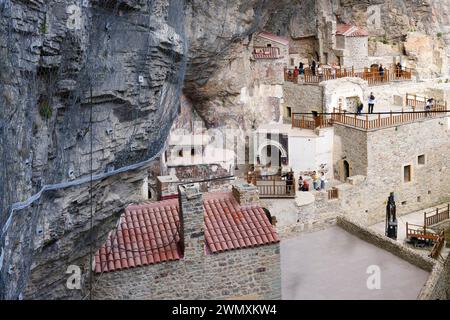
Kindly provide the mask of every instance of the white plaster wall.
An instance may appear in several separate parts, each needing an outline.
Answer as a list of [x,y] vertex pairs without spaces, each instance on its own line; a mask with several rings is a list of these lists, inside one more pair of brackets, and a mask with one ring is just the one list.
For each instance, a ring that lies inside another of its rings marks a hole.
[[326,178],[329,179],[333,178],[333,157],[334,135],[334,128],[327,128],[320,130],[319,135],[316,139],[316,168],[318,169],[320,165],[325,164],[326,174]]
[[297,136],[295,137],[289,137],[288,143],[289,153],[289,163],[294,172],[316,170],[316,138],[310,137],[301,137]]
[[333,166],[333,148],[334,132],[333,128],[328,128],[326,129],[320,130],[319,136],[313,137],[291,136],[289,138],[289,163],[291,168],[296,172],[318,170],[322,164],[326,164],[327,174],[327,178],[332,178]]
[[345,98],[354,97],[358,96],[363,102],[366,100],[365,96],[365,92],[367,92],[367,82],[361,79],[357,78],[341,78],[341,79],[325,81],[321,85],[324,89],[324,97],[323,101],[324,105],[324,112],[333,112],[333,107],[338,108],[339,104],[339,98],[343,98],[343,109],[346,111]]

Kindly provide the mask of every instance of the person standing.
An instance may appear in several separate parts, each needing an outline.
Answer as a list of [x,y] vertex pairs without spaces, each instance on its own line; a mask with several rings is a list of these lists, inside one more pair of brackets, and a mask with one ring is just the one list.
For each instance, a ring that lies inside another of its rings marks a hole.
[[375,101],[375,95],[374,97],[373,92],[371,92],[369,97],[368,104],[368,112],[369,114],[373,114]]
[[316,61],[313,59],[311,63],[311,67],[312,75],[315,76],[316,74]]
[[296,65],[293,73],[294,77],[294,78],[298,78],[299,74],[299,70]]
[[302,75],[304,74],[304,64],[305,63],[301,62],[299,64],[299,74]]
[[313,182],[313,187],[315,191],[316,189],[316,191],[320,190],[319,187],[319,178],[316,171],[314,171],[312,176]]
[[426,113],[425,112],[426,117],[428,117],[433,105],[434,98],[429,98],[426,103],[425,107],[425,111]]
[[325,190],[326,186],[326,181],[327,183],[324,172],[321,172],[320,181],[320,188],[323,190]]
[[360,99],[358,97],[357,104],[357,115],[361,115],[361,114],[363,110],[364,106]]
[[382,83],[384,81],[384,77],[385,71],[382,65],[383,64],[380,64],[379,69],[379,73],[381,80]]

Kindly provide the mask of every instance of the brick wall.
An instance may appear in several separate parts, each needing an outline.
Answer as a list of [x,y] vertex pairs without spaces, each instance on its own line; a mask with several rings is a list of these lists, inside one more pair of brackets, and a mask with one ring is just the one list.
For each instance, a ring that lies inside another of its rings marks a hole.
[[93,295],[94,299],[223,299],[236,298],[243,296],[251,295],[259,299],[281,299],[281,285],[280,248],[279,244],[236,250],[216,254],[206,255],[204,260],[193,269],[190,262],[184,260],[168,262],[116,272],[106,273],[96,276],[94,282],[96,283]]

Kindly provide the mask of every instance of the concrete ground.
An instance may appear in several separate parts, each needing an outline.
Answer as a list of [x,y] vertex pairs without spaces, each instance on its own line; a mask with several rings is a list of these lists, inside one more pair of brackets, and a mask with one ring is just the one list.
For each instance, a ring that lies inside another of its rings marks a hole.
[[[354,300],[371,299],[382,300],[415,299],[428,278],[429,273],[418,268],[384,250],[363,241],[338,227],[332,227],[325,230],[304,234],[296,238],[281,241],[282,295],[282,299],[303,299],[307,300],[316,299],[347,299]],[[367,280],[372,275],[367,273],[367,268],[374,265],[380,268],[381,289],[372,290],[367,289]]]

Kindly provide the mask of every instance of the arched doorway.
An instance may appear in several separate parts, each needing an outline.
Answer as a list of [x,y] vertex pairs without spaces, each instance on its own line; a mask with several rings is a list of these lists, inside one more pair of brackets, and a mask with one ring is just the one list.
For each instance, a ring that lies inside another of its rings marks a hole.
[[280,142],[272,140],[266,140],[259,146],[257,154],[257,158],[260,165],[273,168],[277,167],[281,167],[282,165],[286,165],[287,155],[286,151]]
[[350,165],[348,161],[346,160],[343,161],[344,173],[344,181],[346,181],[350,176]]

